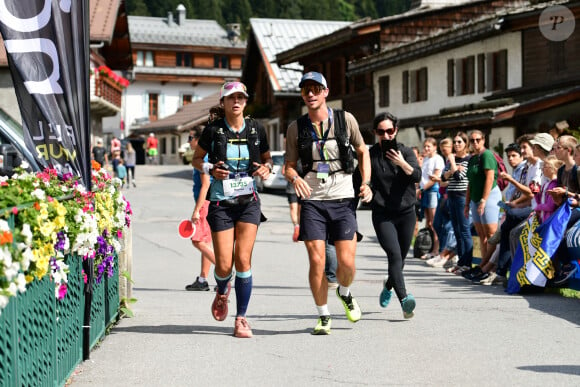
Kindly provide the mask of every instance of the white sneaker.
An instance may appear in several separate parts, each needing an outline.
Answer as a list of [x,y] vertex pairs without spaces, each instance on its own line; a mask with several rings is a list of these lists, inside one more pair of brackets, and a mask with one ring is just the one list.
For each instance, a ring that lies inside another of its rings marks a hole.
[[448,269],[453,267],[453,266],[457,265],[458,261],[458,260],[457,256],[452,257],[454,258],[448,259],[446,260],[443,266],[444,269]]
[[432,267],[434,263],[440,261],[442,258],[438,255],[435,256],[425,261],[426,264]]
[[440,258],[440,260],[433,262],[430,266],[434,267],[435,268],[443,268],[447,263],[447,262],[451,260],[449,259]]

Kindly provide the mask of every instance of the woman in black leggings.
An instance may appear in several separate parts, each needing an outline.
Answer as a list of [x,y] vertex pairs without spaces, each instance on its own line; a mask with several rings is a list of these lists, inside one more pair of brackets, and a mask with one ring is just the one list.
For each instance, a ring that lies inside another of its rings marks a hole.
[[380,296],[380,305],[385,308],[389,305],[393,288],[402,306],[404,318],[410,318],[414,315],[413,311],[416,303],[412,294],[407,294],[402,270],[404,266],[404,261],[410,247],[416,222],[415,206],[416,200],[415,184],[421,179],[421,168],[412,149],[396,142],[396,137],[398,130],[398,119],[390,113],[381,113],[374,118],[373,128],[378,141],[370,150],[372,170],[371,184],[374,197],[372,203],[372,221],[379,243],[387,255],[388,261],[388,276],[385,278]]

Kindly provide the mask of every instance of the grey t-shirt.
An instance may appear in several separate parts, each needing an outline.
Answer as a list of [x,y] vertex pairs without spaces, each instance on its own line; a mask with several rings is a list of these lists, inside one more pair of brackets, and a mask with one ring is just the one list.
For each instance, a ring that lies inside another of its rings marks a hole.
[[[312,143],[313,170],[307,173],[304,179],[313,190],[311,196],[306,200],[333,200],[345,198],[353,198],[355,193],[353,188],[352,175],[339,170],[342,168],[339,160],[339,151],[334,134],[334,123],[334,119],[328,135],[328,139],[324,144],[324,153],[327,159],[336,160],[328,162],[331,172],[339,171],[335,173],[332,173],[324,180],[317,178],[316,171],[321,160],[321,156],[315,142]],[[298,149],[298,131],[297,122],[293,121],[289,126],[287,131],[286,146],[286,159],[291,162],[297,162],[299,158]],[[364,144],[364,140],[360,132],[358,124],[356,120],[352,114],[345,112],[345,116],[347,135],[352,146],[356,148]],[[323,133],[328,129],[328,120],[323,122]]]

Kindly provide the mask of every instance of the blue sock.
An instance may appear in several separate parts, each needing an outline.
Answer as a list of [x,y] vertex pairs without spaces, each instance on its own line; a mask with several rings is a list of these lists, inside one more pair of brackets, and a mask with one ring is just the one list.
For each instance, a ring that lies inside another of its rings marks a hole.
[[226,277],[219,277],[214,271],[214,276],[216,280],[217,285],[219,294],[226,294],[227,290],[228,284],[231,278],[231,273]]
[[236,272],[235,288],[236,294],[237,312],[236,316],[245,317],[251,295],[253,283],[251,270],[245,272]]

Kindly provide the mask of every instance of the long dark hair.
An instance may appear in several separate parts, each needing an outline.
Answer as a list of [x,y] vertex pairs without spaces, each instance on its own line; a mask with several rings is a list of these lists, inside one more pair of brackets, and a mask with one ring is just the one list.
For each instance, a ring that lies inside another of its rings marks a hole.
[[379,114],[374,118],[373,123],[373,130],[377,129],[378,125],[383,121],[388,120],[392,121],[393,123],[394,128],[398,130],[399,119],[395,116],[392,114],[388,112],[384,112]]

